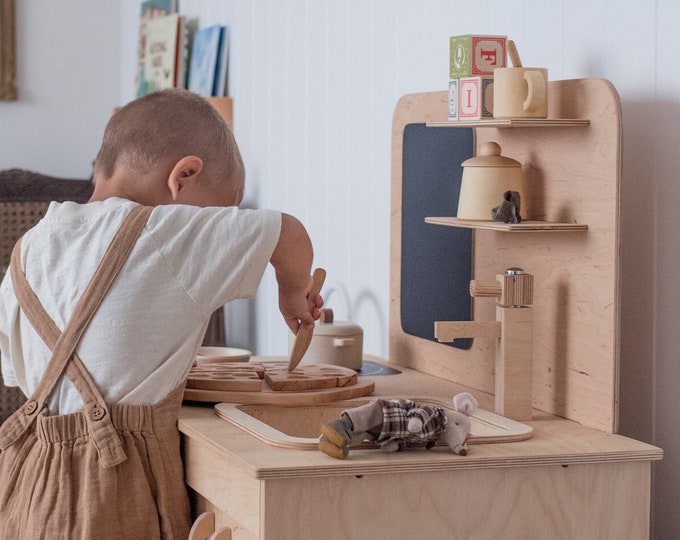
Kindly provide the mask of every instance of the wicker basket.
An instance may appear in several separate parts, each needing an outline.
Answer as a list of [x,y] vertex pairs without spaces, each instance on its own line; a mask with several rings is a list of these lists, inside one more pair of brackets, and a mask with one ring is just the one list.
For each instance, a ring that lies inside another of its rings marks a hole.
[[[18,203],[10,202],[0,202],[0,229],[2,233],[0,237],[0,280],[8,267],[12,249],[19,237],[41,219],[47,209],[48,203],[40,202],[22,202]],[[27,399],[19,388],[5,386],[0,373],[0,423],[5,421],[12,413],[24,404]]]

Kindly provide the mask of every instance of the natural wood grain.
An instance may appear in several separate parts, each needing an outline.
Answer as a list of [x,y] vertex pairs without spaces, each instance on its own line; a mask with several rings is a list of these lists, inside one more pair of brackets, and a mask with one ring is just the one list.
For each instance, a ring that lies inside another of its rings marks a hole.
[[220,114],[227,124],[231,127],[233,124],[233,98],[229,97],[219,97],[213,96],[206,98]]
[[300,405],[305,405],[319,403],[326,403],[372,395],[376,383],[365,378],[360,378],[354,385],[307,391],[292,391],[284,392],[271,390],[266,384],[261,391],[255,392],[219,390],[200,390],[186,387],[183,398],[188,401],[195,401],[213,403],[225,402],[232,403],[243,403],[250,404],[254,403]]
[[487,221],[463,219],[449,216],[443,216],[439,217],[426,217],[424,222],[437,225],[504,232],[555,232],[578,231],[585,231],[589,228],[587,224],[571,223],[563,223],[543,221],[523,221],[520,223],[505,223],[493,221]]
[[[238,427],[216,417],[209,408],[183,406],[178,424],[184,436],[186,480],[197,493],[195,509],[215,511],[218,526],[231,526],[234,539],[316,538],[321,530],[328,540],[371,537],[415,537],[412,527],[433,538],[440,538],[443,531],[471,531],[470,538],[528,537],[547,538],[577,537],[644,538],[648,536],[650,471],[650,461],[662,457],[660,449],[616,435],[607,434],[567,420],[550,418],[532,421],[534,436],[524,442],[474,445],[467,456],[455,456],[446,448],[388,454],[375,450],[353,450],[349,460],[333,460],[320,452],[273,448]],[[455,384],[407,370],[405,380],[392,376],[382,389],[412,387],[416,393],[429,388],[448,396],[458,390]],[[305,520],[289,519],[290,505],[305,509]],[[386,492],[397,504],[380,504],[380,511],[371,506],[384,499]],[[354,529],[361,517],[361,530]]]
[[499,322],[501,327],[501,337],[498,344],[495,373],[495,412],[506,417],[521,421],[531,420],[532,414],[532,347],[533,309],[529,307],[513,308],[515,307],[496,306],[496,318]]
[[[392,455],[370,450],[353,452],[351,460],[334,460],[319,452],[304,452],[275,448],[258,440],[238,427],[217,417],[212,407],[184,407],[180,413],[179,428],[189,438],[197,440],[217,454],[215,458],[238,464],[241,469],[257,479],[286,478],[300,476],[371,474],[383,472],[406,472],[420,470],[441,470],[498,467],[516,467],[573,464],[584,464],[662,459],[663,451],[650,445],[552,416],[533,410],[533,420],[526,423],[534,428],[533,436],[525,441],[507,444],[487,444],[475,445],[466,457],[456,456],[444,448],[431,451],[400,452]],[[360,381],[367,379],[376,385],[376,396],[409,396],[415,398],[427,396],[447,401],[455,394],[470,389],[452,382],[407,368],[400,367],[402,374],[378,377],[360,377]],[[473,391],[483,409],[493,410],[494,397],[477,391]]]
[[196,515],[202,512],[209,511],[215,513],[215,522],[218,529],[222,527],[229,527],[232,534],[232,540],[257,540],[257,537],[247,530],[239,523],[232,518],[230,514],[222,510],[206,498],[189,488],[192,511],[192,515]]
[[526,273],[518,274],[497,274],[496,278],[502,285],[501,290],[501,294],[498,300],[499,304],[505,306],[529,306],[533,304],[533,275]]
[[[342,411],[369,403],[370,399],[356,399],[329,404],[321,404],[312,406],[252,405],[219,403],[215,407],[215,411],[218,416],[238,426],[259,439],[273,446],[292,449],[317,451],[321,425],[340,418]],[[532,436],[533,429],[529,426],[484,410],[479,409],[471,418],[471,429],[472,437],[468,443],[472,445],[526,440]],[[452,401],[425,397],[410,397],[415,401],[422,404],[439,406],[449,411],[453,410]],[[355,447],[378,449],[376,445],[369,443],[353,445]],[[440,441],[437,445],[445,445]]]
[[290,392],[301,392],[322,389],[330,389],[338,387],[348,387],[357,383],[357,372],[348,368],[337,366],[309,364],[290,371],[288,366],[268,366],[265,370],[264,376],[269,388],[275,391]]
[[[660,459],[663,452],[650,445],[534,411],[533,436],[521,442],[471,445],[467,456],[456,456],[447,448],[386,454],[374,449],[354,449],[347,460],[335,460],[317,451],[304,451],[274,447],[215,415],[211,407],[182,407],[178,427],[183,434],[187,483],[198,492],[194,506],[196,512],[215,511],[217,527],[229,526],[234,539],[321,538],[332,540],[348,538],[449,538],[453,533],[464,538],[646,538],[649,533],[650,482],[650,461]],[[444,401],[465,388],[456,383],[406,368],[400,374],[374,378],[378,397],[431,395]],[[281,407],[247,406],[253,414],[279,414]],[[474,391],[482,407],[493,407],[493,396]],[[304,509],[305,520],[291,518],[291,508]]]
[[500,298],[502,291],[502,285],[499,281],[491,282],[481,282],[477,280],[471,280],[470,285],[470,295],[473,297],[491,297]]
[[[515,231],[510,234],[476,229],[473,244],[473,278],[488,282],[507,267],[517,266],[534,275],[534,311],[532,407],[611,432],[617,431],[617,408],[619,300],[619,203],[621,148],[621,119],[618,95],[609,82],[598,78],[550,82],[550,118],[583,119],[578,125],[557,126],[546,121],[524,126],[517,122],[503,123],[494,128],[492,123],[478,122],[475,126],[475,148],[490,140],[500,143],[504,154],[522,162],[525,178],[526,204],[521,212],[527,221],[519,224],[529,229],[534,221],[587,226],[587,230],[555,232],[549,235]],[[446,125],[447,92],[434,92],[403,96],[395,109],[392,133],[392,186],[390,308],[390,361],[455,381],[480,391],[494,393],[495,344],[483,339],[474,340],[471,350],[458,349],[408,335],[401,329],[401,211],[403,135],[407,123]],[[494,321],[494,303],[486,299],[473,300],[474,321]]]
[[435,321],[434,324],[435,329],[434,334],[436,339],[443,343],[449,343],[461,338],[500,338],[501,334],[501,329],[500,324],[496,321]]
[[212,512],[203,512],[195,520],[191,527],[188,540],[207,540],[210,535],[215,531],[215,514]]
[[438,120],[425,120],[427,127],[448,128],[492,127],[506,128],[525,127],[535,128],[556,127],[584,127],[589,125],[590,121],[586,118],[549,118],[545,119],[531,118],[511,118],[509,119],[493,119],[471,120],[464,120],[455,122]]
[[[477,540],[582,538],[643,539],[649,536],[648,496],[650,472],[649,463],[630,463],[618,465],[562,466],[465,471],[346,476],[334,479],[319,477],[265,483],[262,494],[263,518],[262,540],[307,539],[339,540],[343,539],[414,538],[468,538]],[[305,509],[305,520],[296,517],[300,507]]]
[[[243,529],[249,534],[248,538],[259,538],[260,522],[260,500],[259,491],[261,483],[235,464],[223,459],[209,447],[194,440],[185,440],[183,451],[186,481],[190,487],[211,503],[207,505],[201,500],[199,506],[204,509],[208,508],[216,514],[216,527],[230,526],[234,533],[240,533]],[[230,516],[230,522],[226,522],[225,515]],[[240,534],[235,534],[235,538],[241,538]]]
[[232,540],[231,528],[224,527],[217,530],[210,536],[208,540]]
[[200,390],[211,390],[237,392],[261,392],[263,383],[264,369],[261,365],[241,363],[236,364],[222,363],[202,363],[192,368],[186,383],[186,388]]
[[286,364],[272,362],[265,366],[259,363],[200,363],[191,369],[185,388],[184,400],[219,402],[219,401],[250,403],[256,402],[273,403],[319,403],[368,395],[373,391],[374,383],[365,380],[358,382],[357,372],[348,368],[336,366],[309,364],[289,372]]

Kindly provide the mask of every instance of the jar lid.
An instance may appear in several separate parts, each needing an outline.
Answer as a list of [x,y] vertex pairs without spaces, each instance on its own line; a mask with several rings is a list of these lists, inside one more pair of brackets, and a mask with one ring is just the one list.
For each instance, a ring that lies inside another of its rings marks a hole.
[[491,168],[510,167],[521,167],[521,165],[518,161],[508,157],[501,156],[501,148],[499,144],[495,142],[485,142],[480,148],[479,154],[472,158],[465,160],[462,164],[463,167],[487,167]]

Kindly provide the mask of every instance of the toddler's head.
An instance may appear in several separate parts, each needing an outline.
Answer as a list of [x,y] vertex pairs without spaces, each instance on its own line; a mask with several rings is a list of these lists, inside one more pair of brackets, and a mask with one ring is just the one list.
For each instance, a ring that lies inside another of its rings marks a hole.
[[107,125],[94,168],[95,198],[105,198],[109,196],[127,196],[143,204],[153,205],[171,202],[185,202],[202,206],[212,205],[221,206],[239,204],[243,195],[244,177],[244,166],[232,132],[220,115],[204,97],[184,90],[171,89],[153,93],[128,103],[114,114]]

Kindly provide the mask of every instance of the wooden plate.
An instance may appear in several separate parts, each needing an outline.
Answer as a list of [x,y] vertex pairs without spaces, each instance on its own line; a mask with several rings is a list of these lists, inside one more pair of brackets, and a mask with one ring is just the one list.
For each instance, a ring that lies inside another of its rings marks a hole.
[[370,395],[374,389],[374,383],[365,379],[359,380],[356,371],[344,367],[312,364],[300,366],[291,372],[287,372],[287,364],[276,364],[264,366],[260,364],[239,364],[208,363],[195,366],[191,371],[187,380],[184,396],[185,400],[212,402],[253,403],[284,403],[293,404],[324,403]]
[[245,391],[258,392],[262,390],[262,380],[264,376],[264,368],[259,364],[232,364],[231,363],[202,363],[192,368],[186,384],[186,388],[206,390]]
[[350,386],[357,383],[357,373],[351,369],[332,365],[309,364],[300,366],[289,372],[287,366],[269,366],[265,368],[264,378],[270,388],[275,391],[305,391]]
[[228,362],[247,362],[251,356],[251,352],[247,350],[243,349],[228,347],[200,347],[196,358],[197,364],[205,363]]

